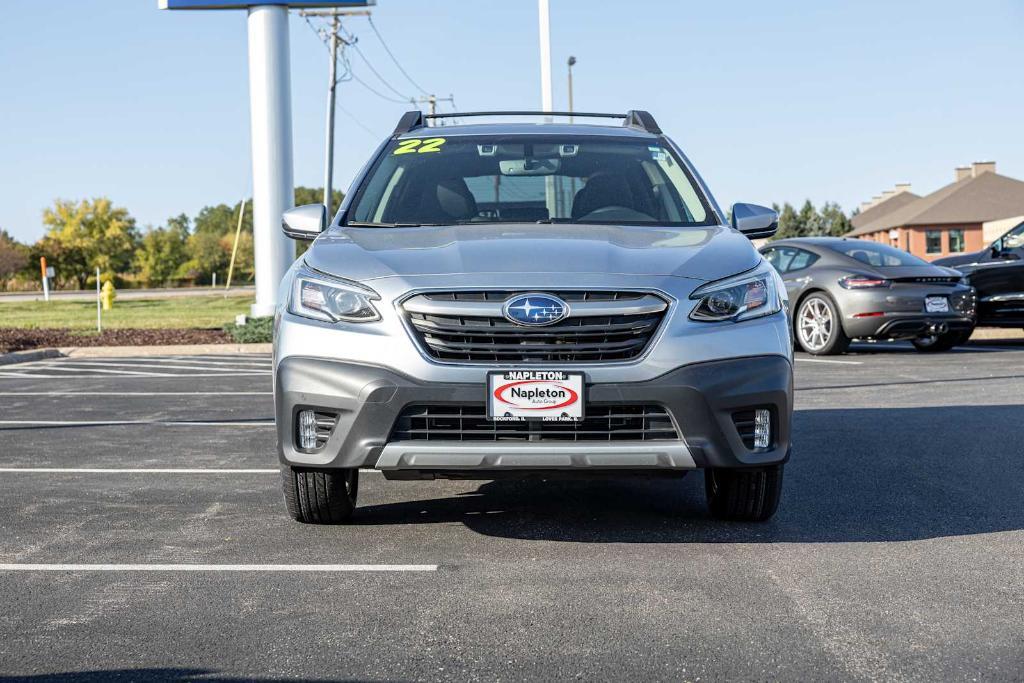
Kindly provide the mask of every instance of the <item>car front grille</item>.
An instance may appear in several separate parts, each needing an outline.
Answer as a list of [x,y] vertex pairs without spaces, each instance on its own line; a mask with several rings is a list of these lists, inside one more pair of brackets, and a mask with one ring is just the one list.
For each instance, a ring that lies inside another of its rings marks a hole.
[[535,327],[522,326],[506,319],[502,312],[503,303],[511,297],[525,292],[499,291],[460,291],[417,294],[403,303],[415,336],[429,355],[436,360],[454,362],[582,363],[632,360],[642,355],[656,332],[669,306],[665,300],[651,293],[602,291],[547,291],[569,303],[570,316],[551,325]]
[[414,405],[406,407],[398,417],[392,431],[391,441],[423,440],[430,441],[567,441],[575,442],[642,441],[678,440],[679,436],[671,417],[663,407],[656,405],[588,405],[586,417],[580,422],[550,422],[535,420],[521,422],[491,421],[487,419],[485,406],[481,403],[457,405]]

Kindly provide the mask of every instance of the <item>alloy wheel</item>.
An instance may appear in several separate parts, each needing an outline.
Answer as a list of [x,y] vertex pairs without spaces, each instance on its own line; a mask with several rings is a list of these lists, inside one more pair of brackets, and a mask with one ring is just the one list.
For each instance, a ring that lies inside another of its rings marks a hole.
[[831,339],[834,328],[834,320],[832,312],[824,300],[814,296],[803,303],[798,316],[798,332],[801,343],[808,351],[818,351],[825,348]]

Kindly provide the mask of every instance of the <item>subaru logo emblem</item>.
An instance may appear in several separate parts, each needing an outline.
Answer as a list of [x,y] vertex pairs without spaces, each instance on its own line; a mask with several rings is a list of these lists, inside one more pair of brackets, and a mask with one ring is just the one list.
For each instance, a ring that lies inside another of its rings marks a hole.
[[507,299],[503,307],[503,314],[505,318],[516,324],[526,326],[538,326],[549,325],[561,321],[569,315],[569,307],[567,303],[555,296],[546,294],[524,294]]

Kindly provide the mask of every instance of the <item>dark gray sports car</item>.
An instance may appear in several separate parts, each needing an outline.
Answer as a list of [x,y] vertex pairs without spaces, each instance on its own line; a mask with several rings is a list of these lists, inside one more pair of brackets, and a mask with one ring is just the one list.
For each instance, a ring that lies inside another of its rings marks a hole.
[[896,248],[870,241],[842,238],[817,237],[779,240],[763,246],[760,251],[782,276],[789,296],[796,342],[808,353],[822,355],[844,353],[852,339],[910,340],[920,351],[944,351],[967,341],[974,329],[976,300],[974,289],[963,283],[961,274],[953,269],[934,265]]

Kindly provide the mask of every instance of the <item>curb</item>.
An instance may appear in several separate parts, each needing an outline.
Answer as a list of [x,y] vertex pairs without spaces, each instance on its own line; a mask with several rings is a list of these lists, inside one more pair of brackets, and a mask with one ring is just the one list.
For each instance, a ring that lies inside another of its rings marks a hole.
[[222,355],[245,354],[264,354],[272,352],[272,343],[256,343],[254,344],[212,344],[178,345],[122,346],[73,347],[63,347],[58,350],[59,355],[74,358],[107,357],[133,357],[163,355]]
[[61,357],[62,354],[60,350],[53,348],[40,349],[7,353],[8,354],[0,354],[0,366],[34,361],[51,358]]

